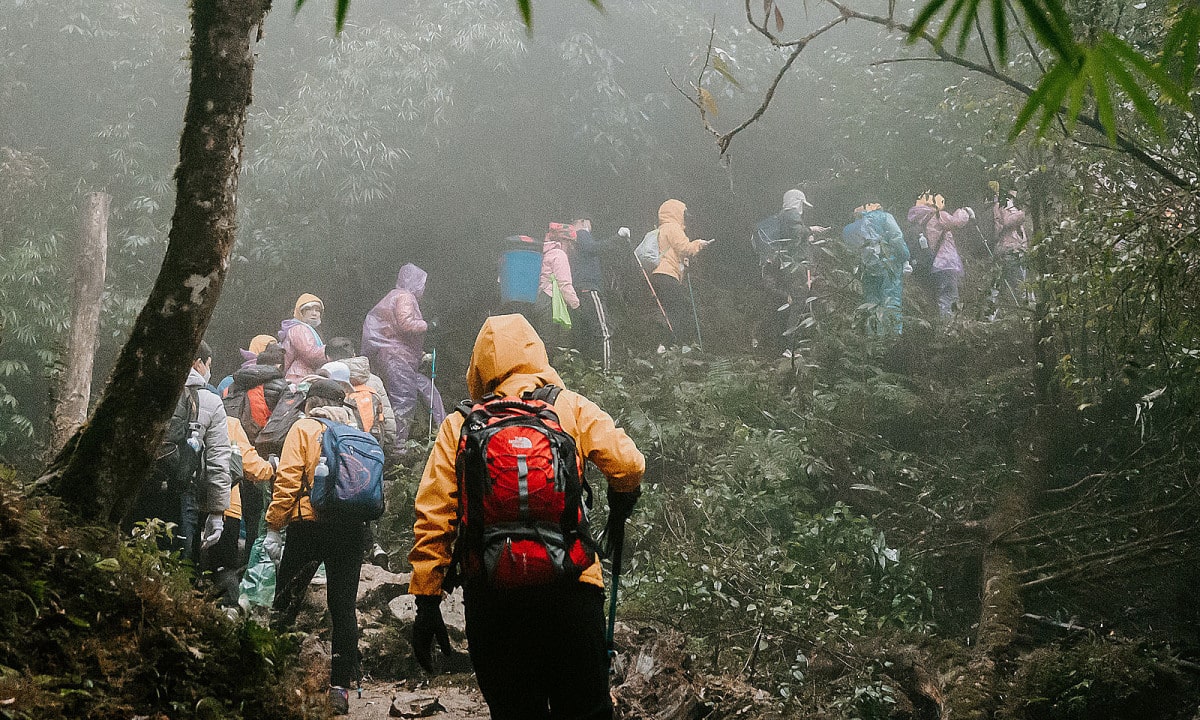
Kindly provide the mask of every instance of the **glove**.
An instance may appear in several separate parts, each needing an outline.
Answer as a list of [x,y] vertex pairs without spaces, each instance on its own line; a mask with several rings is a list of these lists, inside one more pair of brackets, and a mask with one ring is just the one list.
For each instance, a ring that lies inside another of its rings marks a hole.
[[416,599],[417,612],[412,631],[412,645],[415,658],[420,666],[428,673],[432,673],[432,647],[435,637],[443,654],[450,655],[452,651],[447,630],[440,608],[441,596],[419,595]]
[[988,182],[988,186],[994,195],[999,195],[1000,189],[1000,185],[998,181],[993,180]]
[[913,267],[910,262],[906,261],[903,266],[903,274],[911,274],[913,271]]
[[267,456],[267,461],[271,466],[273,471],[278,471],[279,458],[276,454],[271,454]]
[[427,326],[427,331],[434,331],[438,328],[439,324],[438,319],[434,318],[425,319]]
[[971,220],[975,220],[976,216],[975,211],[969,206],[964,208],[965,209]]
[[223,529],[223,514],[213,513],[207,516],[201,538],[201,549],[206,550],[215,545],[222,535]]
[[623,226],[618,229],[617,234],[619,237],[626,238],[630,238],[630,228]]
[[629,492],[618,492],[609,488],[606,492],[609,509],[609,525],[622,523],[631,516],[641,494],[641,487]]
[[282,556],[284,543],[281,534],[275,530],[268,530],[264,538],[262,548],[274,565],[278,568]]

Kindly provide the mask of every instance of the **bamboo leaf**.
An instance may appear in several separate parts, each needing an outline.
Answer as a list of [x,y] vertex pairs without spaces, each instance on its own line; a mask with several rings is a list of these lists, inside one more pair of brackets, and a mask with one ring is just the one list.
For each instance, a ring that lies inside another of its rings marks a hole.
[[1106,49],[1113,55],[1123,60],[1129,65],[1141,73],[1148,79],[1165,95],[1172,101],[1182,106],[1187,107],[1189,103],[1187,90],[1175,83],[1161,67],[1156,65],[1122,39],[1107,32],[1101,42],[1101,47]]
[[775,26],[777,32],[782,32],[784,28],[784,19],[781,11],[778,6],[774,7]]
[[[1085,92],[1088,84],[1088,72],[1085,64],[1084,71],[1076,75],[1071,84],[1068,100],[1066,120],[1066,130],[1070,134],[1082,110]],[[1094,54],[1090,54],[1085,62],[1094,62]]]
[[1039,137],[1043,137],[1050,124],[1062,109],[1064,99],[1074,83],[1081,82],[1081,72],[1072,68],[1066,71],[1048,90],[1042,104],[1042,115],[1037,132]]
[[916,42],[919,38],[920,34],[926,30],[933,17],[944,7],[948,0],[930,0],[930,2],[926,3],[916,17],[913,24],[912,31],[907,39],[910,44]]
[[763,6],[764,18],[769,18],[774,4],[774,0],[763,0]]
[[[1165,130],[1157,109],[1154,103],[1132,74],[1124,65],[1120,56],[1104,54],[1105,63],[1109,72],[1117,86],[1132,101],[1137,112],[1160,136],[1165,135]],[[1101,48],[1096,52],[1104,52]]]
[[964,21],[961,26],[958,39],[957,52],[961,55],[965,50],[973,28],[975,19],[977,17],[981,0],[966,0],[964,4]]
[[700,88],[698,92],[698,99],[702,112],[706,114],[710,114],[715,117],[719,115],[718,108],[714,98],[710,92],[704,88]]
[[1027,125],[1037,111],[1044,106],[1047,96],[1057,85],[1070,81],[1070,69],[1064,61],[1060,60],[1045,74],[1020,111],[1009,134],[1009,141],[1015,140]]
[[1053,18],[1061,12],[1061,5],[1055,0],[1041,0],[1048,5],[1056,5],[1058,10],[1052,9],[1049,14],[1038,4],[1038,0],[1015,0],[1026,16],[1037,38],[1044,44],[1049,47],[1062,59],[1077,59],[1082,51],[1074,39],[1067,24],[1065,29],[1056,23]]
[[351,0],[337,0],[335,15],[335,24],[336,32],[340,33],[343,29],[347,18]]
[[533,23],[532,12],[532,7],[531,0],[517,0],[518,9],[523,22],[528,30],[532,30]]
[[992,0],[992,22],[998,61],[1001,66],[1005,65],[1007,61],[1008,43],[1008,22],[1006,14],[1005,0]]

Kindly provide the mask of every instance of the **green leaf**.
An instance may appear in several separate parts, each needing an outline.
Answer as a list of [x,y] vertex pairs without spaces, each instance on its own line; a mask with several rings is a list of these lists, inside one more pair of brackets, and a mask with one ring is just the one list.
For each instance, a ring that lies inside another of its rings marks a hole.
[[337,0],[335,15],[335,24],[336,32],[340,33],[344,28],[345,22],[347,18],[351,0]]
[[1096,106],[1096,113],[1101,125],[1104,129],[1110,144],[1115,145],[1116,139],[1116,125],[1111,96],[1108,85],[1108,77],[1101,66],[1103,61],[1094,57],[1084,66],[1091,76],[1091,84]]
[[981,0],[966,0],[964,7],[964,18],[970,19],[970,22],[964,21],[960,29],[957,48],[957,53],[962,54],[965,50],[973,28],[975,20],[977,17]]
[[926,30],[933,17],[945,6],[948,0],[930,0],[930,2],[926,3],[915,18],[908,40],[910,44],[916,42],[919,38],[920,34]]
[[[1058,96],[1060,102],[1072,77],[1072,67],[1064,61],[1058,60],[1043,77],[1019,113],[1009,136],[1010,141],[1015,140],[1027,125],[1035,113],[1046,105],[1049,97],[1052,93]],[[1057,112],[1058,104],[1052,106]]]
[[1133,103],[1139,115],[1161,136],[1165,135],[1165,129],[1154,103],[1132,74],[1122,63],[1120,57],[1114,55],[1104,54],[1105,64],[1114,81],[1119,89],[1124,91]]
[[531,0],[517,0],[518,8],[523,22],[528,30],[532,30],[533,24]]
[[992,22],[998,61],[1001,66],[1006,65],[1008,48],[1008,22],[1006,14],[1005,0],[992,0]]
[[1187,89],[1174,82],[1160,66],[1151,63],[1149,59],[1129,45],[1126,41],[1110,33],[1106,33],[1100,43],[1101,48],[1107,49],[1110,53],[1125,61],[1129,65],[1141,73],[1155,85],[1165,95],[1176,104],[1186,107],[1190,104]]

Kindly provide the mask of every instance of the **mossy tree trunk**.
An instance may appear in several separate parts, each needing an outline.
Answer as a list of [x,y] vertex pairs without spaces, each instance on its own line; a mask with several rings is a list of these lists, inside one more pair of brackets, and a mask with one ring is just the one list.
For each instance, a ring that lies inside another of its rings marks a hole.
[[269,0],[192,0],[191,80],[180,145],[180,161],[176,171],[176,203],[164,261],[150,295],[136,321],[92,417],[61,450],[42,479],[61,496],[66,506],[81,516],[118,523],[127,512],[135,492],[148,470],[218,299],[236,235],[236,195],[255,60],[253,48],[270,5]]

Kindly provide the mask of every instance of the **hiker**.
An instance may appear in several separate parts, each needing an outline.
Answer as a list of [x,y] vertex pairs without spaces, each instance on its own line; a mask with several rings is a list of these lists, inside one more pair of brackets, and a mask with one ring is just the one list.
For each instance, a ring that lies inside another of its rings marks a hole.
[[[327,603],[332,625],[331,647],[332,653],[329,698],[332,713],[339,715],[348,714],[348,689],[360,679],[356,598],[361,565],[364,522],[316,521],[310,495],[314,476],[319,467],[334,461],[323,454],[323,436],[327,428],[317,417],[347,425],[352,423],[350,411],[344,406],[345,394],[338,382],[319,377],[309,383],[305,408],[306,416],[295,423],[288,434],[278,463],[271,502],[266,513],[267,532],[262,547],[277,567],[276,590],[272,610],[271,628],[281,632],[292,626],[300,609],[306,590],[322,561],[327,571]],[[280,534],[287,527],[286,545]]]
[[347,398],[357,403],[363,403],[369,395],[378,401],[382,415],[382,423],[377,435],[375,427],[364,429],[375,434],[386,452],[392,452],[395,446],[396,428],[396,420],[383,379],[371,372],[369,359],[364,356],[356,355],[354,345],[348,337],[334,337],[326,345],[326,353],[330,361],[340,361],[348,367],[352,389]]
[[398,271],[396,287],[375,305],[364,320],[361,347],[363,354],[371,358],[385,380],[387,392],[396,422],[394,450],[397,455],[402,454],[418,407],[428,408],[435,424],[446,418],[442,399],[431,378],[419,372],[424,354],[424,341],[431,324],[423,318],[419,303],[425,292],[427,273],[415,265],[406,264]]
[[177,524],[172,545],[183,557],[201,565],[201,551],[206,551],[220,539],[224,525],[224,513],[229,504],[231,482],[229,467],[231,450],[226,425],[226,415],[220,398],[208,389],[213,359],[211,347],[201,340],[185,383],[185,387],[170,422],[153,471],[140,487],[135,500],[129,524],[154,517]]
[[[587,527],[559,536],[567,557],[578,562],[576,570],[546,584],[523,586],[516,574],[527,568],[509,566],[514,574],[504,574],[483,557],[482,548],[473,542],[497,526],[461,525],[463,491],[455,474],[465,415],[455,411],[442,424],[417,492],[410,592],[416,596],[417,614],[413,629],[413,647],[417,661],[429,672],[435,635],[444,653],[451,651],[439,605],[453,556],[461,559],[455,574],[463,587],[468,646],[477,679],[494,719],[538,720],[552,717],[611,718],[603,605],[604,592],[601,566],[593,550],[581,542]],[[476,338],[466,378],[472,402],[479,403],[491,396],[517,397],[542,389],[562,389],[562,380],[550,365],[543,342],[522,315],[488,317]],[[582,395],[563,389],[547,400],[564,432],[574,440],[576,456],[560,465],[580,468],[589,460],[607,477],[610,513],[624,519],[633,510],[645,465],[643,456],[608,414]],[[547,482],[551,448],[540,444],[542,454],[533,449],[522,482]],[[545,568],[550,553],[535,541],[514,539],[501,532],[495,542],[538,545],[542,552],[521,557],[541,557]],[[516,455],[507,480],[517,482],[515,474],[527,455]],[[536,447],[523,436],[499,448]],[[542,529],[541,538],[562,532],[562,524]],[[492,585],[503,578],[513,586],[505,590]],[[549,510],[557,517],[567,517],[567,510]],[[545,501],[549,484],[537,496]],[[489,504],[503,515],[507,508]]]
[[[576,241],[576,229],[574,225],[551,222],[544,240],[541,271],[537,297],[534,310],[535,324],[542,336],[558,345],[564,345],[565,331],[571,327],[570,311],[580,308],[580,301],[574,286],[572,268],[566,247]],[[555,285],[568,309],[565,326],[554,307]]]
[[993,216],[995,233],[997,238],[995,254],[995,258],[1000,270],[1000,276],[996,285],[991,289],[989,303],[992,307],[992,317],[996,315],[996,310],[1000,302],[1010,300],[1019,305],[1027,298],[1025,287],[1026,279],[1025,256],[1028,251],[1028,238],[1025,227],[1026,213],[1016,206],[1017,190],[1011,190],[1004,206],[1000,204],[998,183],[993,186],[995,193],[993,203]]
[[[242,359],[242,363],[240,367],[244,368],[257,363],[257,356],[270,345],[277,345],[278,341],[274,336],[261,334],[254,337],[249,344],[249,349],[239,349],[239,353]],[[216,387],[218,394],[224,397],[226,391],[233,381],[233,374],[224,377]]]
[[600,361],[603,373],[608,374],[611,360],[611,333],[609,328],[607,311],[601,297],[603,282],[601,258],[601,243],[593,237],[591,219],[579,218],[572,223],[575,233],[575,240],[565,245],[572,274],[573,286],[580,300],[579,325],[576,332],[577,340],[576,345],[585,359]]
[[316,329],[320,325],[324,309],[323,303],[317,296],[306,293],[301,295],[295,304],[293,317],[282,321],[278,337],[285,350],[285,378],[290,382],[295,382],[307,375],[313,374],[326,360],[324,349],[324,344]]
[[[785,334],[793,336],[799,323],[808,310],[804,299],[810,296],[814,278],[814,260],[811,242],[814,234],[826,232],[830,228],[803,223],[804,207],[812,207],[802,190],[794,189],[785,192],[780,212],[757,223],[751,242],[758,257],[763,283],[762,306],[751,328],[751,347],[758,347],[768,337],[783,341]],[[791,355],[789,347],[784,355]],[[777,352],[782,346],[772,348]]]
[[847,247],[855,249],[858,255],[864,305],[870,306],[866,327],[868,334],[878,336],[902,333],[902,292],[905,267],[909,259],[909,251],[901,228],[893,216],[881,208],[880,204],[871,202],[855,208],[855,221],[844,228],[843,235]]
[[688,260],[710,244],[713,240],[690,240],[685,233],[685,219],[686,205],[679,200],[669,199],[660,206],[658,213],[658,231],[659,263],[650,276],[652,285],[669,323],[671,342],[676,345],[686,345],[697,340],[695,329],[693,310],[688,293],[683,284],[683,275]]
[[912,225],[922,227],[928,241],[932,262],[930,277],[936,295],[939,314],[942,319],[950,318],[955,311],[959,298],[959,284],[964,272],[963,262],[956,245],[953,231],[964,227],[975,218],[974,210],[969,207],[960,208],[952,213],[945,210],[945,198],[939,193],[926,192],[921,195],[907,214],[907,220]]
[[[226,420],[231,449],[230,473],[234,483],[231,489],[229,508],[224,512],[224,526],[220,539],[209,551],[209,562],[214,572],[214,583],[219,605],[233,607],[237,605],[239,584],[249,551],[257,537],[263,514],[263,491],[269,487],[274,475],[273,465],[258,454],[247,435],[237,415],[229,414]],[[239,552],[239,542],[244,528],[246,543],[244,552]]]

